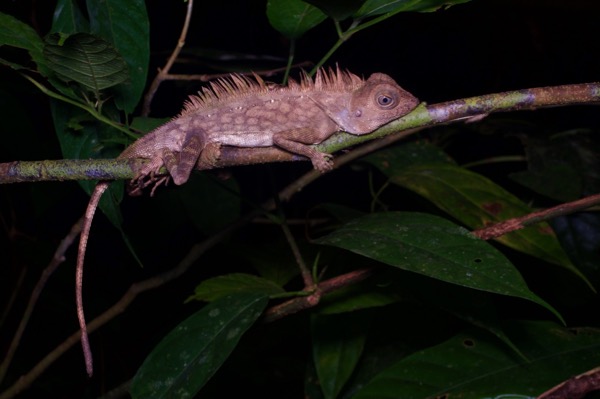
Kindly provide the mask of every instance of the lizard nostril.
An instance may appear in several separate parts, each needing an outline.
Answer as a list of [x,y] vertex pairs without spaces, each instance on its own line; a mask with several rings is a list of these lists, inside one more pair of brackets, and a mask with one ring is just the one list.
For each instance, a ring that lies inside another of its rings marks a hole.
[[355,112],[355,116],[357,117],[361,117],[362,115],[362,111],[360,110],[356,110]]

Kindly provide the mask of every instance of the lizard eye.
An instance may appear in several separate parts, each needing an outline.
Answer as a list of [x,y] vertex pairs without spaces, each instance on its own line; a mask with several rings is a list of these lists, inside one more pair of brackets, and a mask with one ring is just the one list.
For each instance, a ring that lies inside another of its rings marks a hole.
[[396,103],[395,98],[394,96],[388,94],[382,93],[377,93],[376,98],[377,104],[383,108],[390,108],[394,107]]

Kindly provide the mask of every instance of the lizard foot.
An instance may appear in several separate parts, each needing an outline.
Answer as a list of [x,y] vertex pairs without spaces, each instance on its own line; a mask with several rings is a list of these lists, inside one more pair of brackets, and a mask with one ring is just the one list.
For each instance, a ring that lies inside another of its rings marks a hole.
[[332,170],[334,165],[332,158],[334,157],[330,154],[323,153],[319,153],[311,157],[311,160],[314,168],[322,173]]
[[145,175],[140,175],[136,178],[132,179],[128,186],[128,194],[132,196],[137,196],[141,195],[143,190],[148,186],[153,185],[151,191],[150,196],[153,196],[156,189],[158,187],[162,184],[167,185],[170,179],[170,176],[164,176],[156,177],[154,172],[149,173],[151,174]]

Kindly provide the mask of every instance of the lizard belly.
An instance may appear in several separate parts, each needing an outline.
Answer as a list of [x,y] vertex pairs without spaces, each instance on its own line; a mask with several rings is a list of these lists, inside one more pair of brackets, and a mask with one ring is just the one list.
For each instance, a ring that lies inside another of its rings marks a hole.
[[245,131],[242,133],[228,132],[219,133],[217,141],[222,144],[239,147],[267,147],[273,145],[272,135],[262,131],[258,132],[251,132]]

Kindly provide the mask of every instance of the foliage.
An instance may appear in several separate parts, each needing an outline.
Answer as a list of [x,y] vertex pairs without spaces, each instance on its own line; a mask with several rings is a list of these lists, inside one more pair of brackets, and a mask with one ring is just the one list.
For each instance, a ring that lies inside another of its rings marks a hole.
[[[270,381],[280,379],[288,390],[277,397],[335,398],[505,398],[530,398],[572,376],[597,366],[600,360],[598,316],[578,313],[577,308],[593,303],[598,282],[598,217],[591,213],[564,218],[501,236],[494,244],[474,238],[469,231],[532,212],[534,208],[599,192],[597,141],[585,128],[540,137],[523,134],[522,139],[529,163],[515,172],[486,175],[453,159],[451,140],[464,134],[490,135],[485,129],[501,129],[492,122],[478,131],[474,127],[431,131],[415,139],[372,154],[358,165],[324,181],[354,201],[333,203],[335,196],[306,198],[270,213],[255,205],[276,188],[263,188],[242,171],[226,183],[207,175],[195,176],[185,187],[161,189],[139,212],[147,223],[124,239],[140,253],[146,268],[124,271],[111,251],[91,260],[86,273],[110,263],[111,273],[131,273],[133,281],[174,267],[192,243],[222,231],[250,210],[265,215],[264,224],[250,225],[228,236],[201,259],[199,268],[176,287],[145,305],[144,340],[136,352],[130,395],[135,398],[185,398],[206,392],[206,396],[223,397],[236,384],[246,384],[265,397],[278,396],[268,390]],[[150,23],[143,0],[87,0],[85,10],[75,0],[58,0],[48,34],[42,37],[29,24],[0,12],[0,47],[27,51],[27,58],[9,52],[0,62],[25,77],[19,84],[35,87],[50,98],[50,112],[63,158],[114,157],[126,144],[158,121],[134,115],[146,86],[150,53]],[[439,11],[470,0],[325,1],[267,0],[265,13],[271,26],[290,41],[287,76],[296,57],[297,42],[325,23],[333,23],[337,36],[314,67],[330,63],[341,46],[359,33],[403,13]],[[263,324],[282,301],[311,298],[315,287],[302,287],[291,247],[312,262],[312,278],[320,284],[367,270],[371,277],[322,296],[320,304],[299,314],[286,314],[283,321]],[[100,206],[121,233],[124,229],[119,204],[123,199],[123,186],[115,183]],[[320,223],[297,231],[291,222],[298,217]],[[497,158],[481,156],[474,162],[486,166],[498,164]],[[110,374],[118,361],[109,356],[101,373]],[[6,387],[24,372],[16,370],[6,376]],[[508,131],[526,131],[519,123],[506,122]],[[99,298],[92,313],[100,313],[108,300]],[[52,198],[33,196],[41,210]],[[270,172],[280,181],[294,174]],[[120,262],[135,264],[124,250]],[[134,328],[125,321],[114,330]],[[94,185],[85,181],[81,184],[88,193]],[[572,319],[588,327],[572,328]],[[92,335],[93,350],[101,350]],[[93,231],[91,241],[102,239]],[[293,230],[293,239],[283,233]]]

